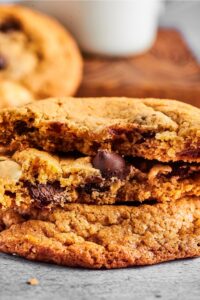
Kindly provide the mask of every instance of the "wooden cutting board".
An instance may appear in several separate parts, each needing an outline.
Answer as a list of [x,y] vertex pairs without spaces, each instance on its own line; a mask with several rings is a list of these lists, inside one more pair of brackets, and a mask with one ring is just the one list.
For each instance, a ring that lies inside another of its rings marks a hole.
[[200,66],[189,49],[181,34],[177,31],[172,29],[160,29],[155,43],[151,50],[147,53],[136,57],[122,58],[115,58],[111,59],[103,57],[85,56],[85,62],[83,82],[78,92],[78,96],[85,96],[89,97],[96,96],[117,96],[140,97],[153,97],[174,99],[178,99],[200,107]]

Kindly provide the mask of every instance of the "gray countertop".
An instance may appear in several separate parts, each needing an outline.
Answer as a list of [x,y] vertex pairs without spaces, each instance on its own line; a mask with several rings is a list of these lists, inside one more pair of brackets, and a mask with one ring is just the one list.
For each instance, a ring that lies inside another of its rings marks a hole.
[[[26,300],[33,299],[41,300],[46,299],[53,299],[60,300],[67,299],[98,300],[102,299],[117,300],[129,299],[140,300],[165,299],[170,300],[175,299],[186,300],[191,299],[193,300],[200,299],[200,259],[191,259],[165,263],[153,266],[114,270],[98,270],[100,271],[92,270],[74,269],[41,263],[35,263],[2,254],[0,257],[0,300],[7,300],[13,299],[17,300],[26,299]],[[39,285],[35,286],[31,286],[26,283],[30,277],[36,277],[39,281]]]
[[[0,300],[43,299],[84,299],[90,300],[107,299],[112,300],[133,299],[137,300],[144,299],[172,299],[191,300],[200,299],[200,259],[191,259],[161,264],[155,266],[106,271],[106,270],[97,271],[67,268],[51,265],[41,263],[31,262],[12,256],[0,254]],[[200,1],[186,1],[180,4],[178,0],[176,4],[167,4],[167,9],[161,20],[161,24],[165,26],[175,26],[184,32],[185,36],[196,56],[200,59],[200,37],[199,33],[200,25]],[[40,283],[36,286],[31,286],[26,283],[28,279],[36,276]]]

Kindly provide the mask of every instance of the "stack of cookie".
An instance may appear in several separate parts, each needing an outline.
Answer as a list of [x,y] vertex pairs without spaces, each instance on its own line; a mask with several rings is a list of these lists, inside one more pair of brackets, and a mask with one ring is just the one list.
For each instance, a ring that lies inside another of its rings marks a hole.
[[0,112],[0,139],[2,155],[0,159],[0,192],[1,214],[0,252],[15,253],[28,259],[46,261],[69,266],[79,266],[93,268],[112,268],[152,264],[169,260],[200,255],[200,109],[175,101],[147,99],[108,98],[94,99],[57,98],[39,101],[25,106]]
[[19,106],[37,99],[53,96],[70,96],[74,94],[80,83],[82,75],[82,59],[76,43],[69,33],[56,21],[51,18],[40,13],[21,6],[9,5],[0,5],[0,109],[11,106]]

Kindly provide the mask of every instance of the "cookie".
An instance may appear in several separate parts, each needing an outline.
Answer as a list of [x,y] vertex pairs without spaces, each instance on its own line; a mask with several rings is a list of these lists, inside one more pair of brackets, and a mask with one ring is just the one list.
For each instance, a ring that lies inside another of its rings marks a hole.
[[0,233],[0,252],[13,253],[31,260],[50,262],[62,265],[89,268],[118,268],[139,265],[149,265],[171,260],[199,256],[200,254],[200,203],[199,199],[192,198],[190,199],[183,199],[174,203],[168,203],[153,205],[142,205],[138,207],[118,206],[98,206],[75,204],[68,204],[62,209],[55,209],[51,213],[43,210],[33,211],[29,217],[30,219],[19,224],[13,224],[9,229],[5,230]]
[[18,151],[11,157],[5,156],[0,156],[0,203],[4,209],[13,208],[22,213],[25,213],[35,207],[44,208],[52,208],[56,206],[64,206],[64,204],[69,202],[97,204],[130,203],[136,205],[141,202],[147,201],[153,203],[160,202],[175,201],[185,196],[200,196],[200,165],[196,164],[180,162],[178,163],[161,163],[157,161],[150,161],[143,159],[122,157],[114,153],[103,151],[99,151],[95,157],[81,157],[73,155],[69,156],[56,156],[30,147],[29,149]]
[[55,98],[32,103],[16,109],[5,110],[0,113],[0,143],[10,145],[10,149],[17,149],[29,146],[43,149],[47,151],[58,151],[65,152],[77,150],[82,153],[89,155],[95,155],[99,149],[106,149],[122,155],[131,156],[137,156],[152,160],[153,159],[164,162],[175,161],[196,162],[200,162],[200,110],[192,106],[176,101],[170,100],[148,99],[108,98]]
[[14,224],[18,224],[24,222],[25,220],[19,213],[13,210],[9,209],[6,211],[5,211],[0,208],[0,232],[10,227]]
[[40,13],[21,6],[5,5],[0,5],[0,82],[3,80],[9,80],[24,87],[29,90],[33,98],[39,99],[51,96],[66,96],[74,94],[80,82],[82,74],[82,60],[77,45],[69,33],[55,20]]
[[15,107],[24,105],[29,103],[33,101],[34,99],[32,95],[29,91],[28,89],[21,85],[16,82],[7,80],[2,80],[4,81],[0,81],[0,109],[11,107]]

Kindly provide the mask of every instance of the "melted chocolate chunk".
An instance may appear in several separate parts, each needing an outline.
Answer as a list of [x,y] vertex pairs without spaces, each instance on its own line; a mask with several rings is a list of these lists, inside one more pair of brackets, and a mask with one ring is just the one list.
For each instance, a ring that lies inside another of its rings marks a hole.
[[150,132],[144,132],[142,135],[143,138],[146,139],[150,139],[155,137],[155,132],[148,131]]
[[13,31],[19,31],[23,28],[22,27],[19,21],[15,19],[11,18],[8,19],[4,21],[4,22],[0,24],[0,32],[7,33]]
[[114,137],[122,143],[122,141],[123,143],[125,138],[131,143],[133,142],[134,138],[136,138],[137,135],[141,137],[134,143],[139,144],[144,143],[147,139],[151,139],[155,137],[155,132],[150,131],[142,133],[138,132],[137,131],[132,129],[118,128],[110,128],[109,131]]
[[196,169],[196,170],[191,167],[195,165],[193,164],[186,164],[178,162],[177,163],[173,163],[172,168],[172,172],[169,173],[165,175],[168,178],[170,178],[174,176],[179,177],[179,179],[183,179],[190,178],[199,174],[200,174],[200,167]]
[[146,173],[148,173],[153,166],[159,162],[155,160],[148,160],[144,158],[140,157],[137,157],[129,156],[127,157],[126,158],[126,162],[131,165],[143,172]]
[[19,120],[17,121],[16,121],[14,125],[14,129],[18,135],[22,135],[29,132],[32,132],[36,129],[32,127],[28,127],[27,123],[25,121]]
[[100,147],[100,143],[94,142],[93,143],[91,147],[91,149],[95,154],[97,152]]
[[54,122],[56,123],[52,123],[50,126],[50,130],[59,134],[60,133],[61,133],[63,126],[63,124],[59,122]]
[[109,131],[112,135],[117,135],[115,136],[123,135],[132,134],[133,132],[133,130],[122,128],[110,128]]
[[89,179],[87,179],[85,184],[78,187],[77,190],[78,193],[83,193],[90,194],[94,191],[103,192],[105,192],[109,190],[109,186],[103,186],[101,185],[103,181],[101,177],[93,176]]
[[158,203],[158,201],[154,199],[148,199],[142,202],[138,201],[135,201],[133,197],[132,201],[121,202],[119,201],[113,204],[113,205],[118,206],[128,206],[137,207],[145,205],[154,205]]
[[114,137],[115,135],[115,139],[117,137],[118,140],[120,136],[122,138],[123,136],[123,140],[124,142],[124,137],[127,138],[130,143],[134,142],[133,141],[133,130],[121,128],[110,128],[109,131]]
[[177,166],[173,168],[172,172],[171,172],[168,174],[166,174],[166,177],[170,177],[169,178],[173,176],[177,176],[181,178],[181,179],[186,178],[190,175],[190,171],[189,173],[190,169],[189,166],[185,165],[186,166]]
[[115,153],[106,151],[104,150],[100,150],[96,155],[92,161],[93,167],[100,170],[103,177],[108,178],[116,177],[120,179],[124,179],[127,175],[129,171],[129,169],[126,165],[125,160],[119,155]]
[[146,132],[142,134],[140,139],[135,143],[137,144],[141,144],[145,142],[146,140],[151,139],[155,137],[155,133],[153,132]]
[[5,58],[1,55],[0,56],[0,70],[4,70],[7,66],[7,62]]
[[16,199],[16,194],[13,192],[6,190],[5,193],[6,196],[10,196],[9,197],[14,199],[15,197]]
[[195,148],[197,149],[193,148],[188,148],[184,150],[177,154],[181,157],[188,157],[194,159],[200,158],[200,148]]
[[59,183],[57,182],[52,183],[42,184],[33,185],[27,182],[26,185],[28,189],[30,197],[35,200],[39,202],[40,205],[44,206],[49,204],[52,202],[57,202],[61,201],[62,197],[62,193],[64,192],[64,188],[61,188]]
[[[157,178],[163,176],[167,178],[170,178],[174,176],[178,177],[182,179],[188,178],[199,173],[200,171],[200,167],[199,164],[195,163],[186,163],[181,161],[177,162],[169,163],[162,163],[156,160],[150,160],[139,157],[126,157],[126,163],[133,166],[134,167],[144,173],[149,173],[149,172],[153,167],[157,165],[170,166],[172,169],[172,171],[167,173],[162,173],[162,172],[157,174]],[[197,168],[195,170],[194,167],[196,167]],[[198,169],[197,167],[198,165],[199,167]]]
[[88,183],[83,186],[77,188],[77,191],[80,193],[85,193],[90,194],[94,191],[103,192],[105,192],[109,190],[109,187],[107,186],[101,186],[97,183],[93,182],[89,182],[91,183]]

